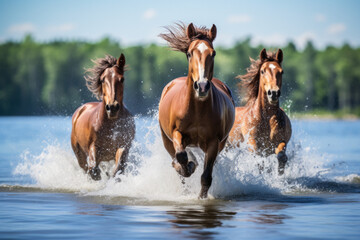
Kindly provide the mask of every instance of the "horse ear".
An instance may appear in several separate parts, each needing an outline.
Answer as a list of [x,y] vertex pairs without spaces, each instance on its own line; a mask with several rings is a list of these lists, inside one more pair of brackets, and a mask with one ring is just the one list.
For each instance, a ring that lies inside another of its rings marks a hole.
[[193,23],[190,23],[187,28],[187,29],[186,33],[188,38],[190,39],[196,35],[196,31],[193,25]]
[[215,24],[214,23],[209,31],[209,36],[212,43],[216,37],[217,33],[217,29]]
[[283,60],[283,53],[281,49],[279,49],[276,54],[276,58],[279,64],[281,64]]
[[124,68],[126,61],[125,62],[125,57],[123,53],[122,52],[116,63],[116,66],[117,64],[119,68],[122,69]]
[[260,53],[260,58],[261,62],[262,62],[267,59],[267,53],[265,48],[264,47]]

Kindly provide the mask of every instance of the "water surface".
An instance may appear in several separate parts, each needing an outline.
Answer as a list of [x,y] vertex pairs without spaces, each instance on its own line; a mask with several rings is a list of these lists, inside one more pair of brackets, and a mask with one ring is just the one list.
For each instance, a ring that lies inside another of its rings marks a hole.
[[[224,151],[218,158],[213,174],[214,178],[209,200],[198,200],[197,196],[200,190],[201,161],[204,153],[194,150],[200,165],[195,174],[183,183],[172,167],[170,158],[162,145],[156,118],[136,118],[137,134],[130,155],[129,166],[120,182],[107,178],[104,172],[102,181],[94,182],[79,167],[70,147],[71,118],[65,117],[1,117],[0,122],[0,239],[103,239],[118,238],[135,239],[139,238],[154,239],[184,238],[207,239],[360,239],[360,147],[360,121],[293,121],[293,136],[288,149],[290,159],[284,177],[276,176],[276,156],[262,158],[248,153],[245,149]],[[112,163],[101,165],[103,172],[111,171]],[[257,166],[264,162],[265,171],[260,173]]]

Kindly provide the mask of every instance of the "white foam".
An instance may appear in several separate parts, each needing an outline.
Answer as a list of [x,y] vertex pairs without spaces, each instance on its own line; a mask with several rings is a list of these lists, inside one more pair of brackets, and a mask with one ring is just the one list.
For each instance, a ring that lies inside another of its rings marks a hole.
[[[79,166],[69,144],[55,144],[47,146],[40,155],[35,156],[25,152],[22,162],[15,169],[14,174],[21,175],[29,175],[35,182],[37,187],[45,188],[53,190],[62,189],[89,195],[116,197],[120,196],[156,200],[168,200],[173,201],[196,200],[201,189],[200,178],[203,168],[203,160],[204,154],[199,150],[194,150],[194,154],[199,162],[199,166],[191,177],[186,179],[185,184],[181,184],[181,179],[171,165],[171,160],[163,145],[156,116],[153,121],[148,127],[148,131],[142,138],[141,142],[135,141],[129,155],[129,163],[124,175],[120,176],[121,182],[117,182],[113,179],[107,179],[105,172],[112,172],[113,162],[101,164],[102,172],[102,180],[97,182],[90,179]],[[275,155],[265,158],[249,153],[248,147],[243,144],[241,148],[224,151],[219,155],[213,173],[213,183],[208,193],[216,198],[224,198],[247,194],[273,194],[292,193],[305,190],[300,179],[305,178],[318,178],[325,175],[329,170],[323,166],[327,159],[317,155],[313,148],[301,148],[301,141],[294,136],[288,147],[289,163],[285,170],[284,176],[277,176],[277,160]],[[264,171],[260,173],[258,166],[264,164]]]

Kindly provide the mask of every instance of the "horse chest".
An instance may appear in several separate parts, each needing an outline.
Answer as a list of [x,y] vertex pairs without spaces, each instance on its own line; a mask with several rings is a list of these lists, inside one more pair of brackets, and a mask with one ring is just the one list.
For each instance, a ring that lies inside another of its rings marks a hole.
[[274,116],[269,119],[270,120],[263,121],[260,123],[261,127],[256,131],[255,135],[256,143],[258,150],[262,151],[266,150],[273,151],[273,150],[279,143],[279,124],[277,118]]
[[116,151],[120,146],[124,146],[129,144],[132,140],[133,136],[132,132],[128,129],[132,129],[130,125],[132,124],[128,121],[121,119],[120,120],[112,124],[100,127],[97,131],[97,136],[95,143],[99,148],[104,149],[111,152]]

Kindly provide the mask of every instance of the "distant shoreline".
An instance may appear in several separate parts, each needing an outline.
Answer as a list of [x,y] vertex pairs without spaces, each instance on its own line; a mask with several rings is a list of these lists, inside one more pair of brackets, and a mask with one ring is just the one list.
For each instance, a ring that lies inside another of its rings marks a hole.
[[[294,113],[287,113],[291,120],[304,120],[315,121],[319,120],[324,121],[334,121],[338,120],[351,121],[356,121],[360,120],[360,116],[358,116],[354,114],[332,114],[328,113],[326,114],[306,113],[296,112]],[[0,115],[0,118],[15,117],[27,117],[31,118],[42,117],[58,117],[71,118],[71,115]],[[143,114],[136,114],[136,116],[141,117],[152,117],[151,115]]]
[[311,113],[313,112],[307,113],[303,113],[299,112],[301,113],[294,113],[290,114],[290,118],[296,120],[342,120],[353,121],[360,120],[360,116],[359,116],[355,114],[345,113],[347,114],[337,113]]

